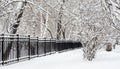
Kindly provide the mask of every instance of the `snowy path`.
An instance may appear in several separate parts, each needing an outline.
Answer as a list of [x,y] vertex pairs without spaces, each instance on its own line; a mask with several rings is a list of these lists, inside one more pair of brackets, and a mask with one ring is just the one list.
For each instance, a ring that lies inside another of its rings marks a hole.
[[98,52],[95,60],[91,62],[87,61],[82,59],[82,51],[81,49],[78,49],[74,50],[62,53],[58,53],[51,55],[43,57],[40,57],[32,59],[29,61],[20,62],[18,63],[6,66],[1,66],[0,69],[120,69],[120,51],[119,53],[113,52],[109,52],[101,51],[103,52]]

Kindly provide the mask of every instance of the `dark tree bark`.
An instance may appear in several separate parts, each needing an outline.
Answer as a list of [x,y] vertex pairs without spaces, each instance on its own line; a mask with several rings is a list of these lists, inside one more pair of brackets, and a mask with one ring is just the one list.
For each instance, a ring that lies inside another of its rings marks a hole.
[[57,25],[57,38],[58,40],[61,39],[62,36],[64,40],[65,38],[65,29],[63,29],[62,24],[63,11],[63,9],[64,11],[63,6],[65,2],[65,0],[62,0],[63,4],[61,4],[59,15],[59,17]]
[[[17,30],[17,27],[18,29],[20,22],[21,17],[22,18],[24,11],[25,7],[27,3],[26,1],[24,2],[21,1],[22,5],[21,3],[21,8],[20,8],[18,13],[15,13],[16,16],[14,17],[16,17],[15,22],[17,22],[13,24],[10,29],[11,31],[8,33],[12,34],[16,34]],[[9,55],[11,51],[13,45],[13,41],[10,41],[8,44],[8,46],[5,51],[4,56],[4,60],[7,60],[9,57]],[[13,38],[10,38],[10,40],[13,40]],[[10,37],[11,37],[11,36],[10,35]],[[14,36],[13,35],[13,37],[14,37]]]
[[63,39],[67,38],[65,36],[65,30],[64,28],[62,32],[63,38]]
[[112,51],[112,44],[111,43],[107,43],[106,46],[106,51]]

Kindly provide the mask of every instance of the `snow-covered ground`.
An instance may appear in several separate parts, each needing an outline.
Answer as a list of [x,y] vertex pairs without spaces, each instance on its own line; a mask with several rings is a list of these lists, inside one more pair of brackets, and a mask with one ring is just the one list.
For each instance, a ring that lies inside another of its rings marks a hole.
[[0,66],[0,69],[120,69],[120,49],[116,50],[114,50],[111,52],[99,51],[96,56],[96,59],[92,60],[94,61],[89,61],[83,60],[82,54],[82,50],[81,49],[77,49],[75,50],[74,50],[62,53],[58,53],[51,55],[43,57],[40,57],[32,59],[29,61],[20,62],[18,63],[6,66]]

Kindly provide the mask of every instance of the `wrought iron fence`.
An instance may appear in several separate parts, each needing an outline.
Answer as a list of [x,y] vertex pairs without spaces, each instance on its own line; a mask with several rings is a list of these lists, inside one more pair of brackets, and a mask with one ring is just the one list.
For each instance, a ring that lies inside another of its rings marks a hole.
[[0,35],[0,63],[1,65],[14,63],[17,62],[24,60],[30,60],[30,59],[35,57],[44,56],[56,53],[57,52],[61,52],[66,51],[68,50],[77,48],[82,47],[81,43],[78,41],[62,40],[50,39],[35,37],[30,37],[30,35],[9,35],[4,34]]

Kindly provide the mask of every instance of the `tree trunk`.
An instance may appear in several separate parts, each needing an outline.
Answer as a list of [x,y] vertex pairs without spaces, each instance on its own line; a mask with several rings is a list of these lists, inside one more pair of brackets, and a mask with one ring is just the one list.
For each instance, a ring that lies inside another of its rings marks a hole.
[[64,40],[65,38],[65,28],[63,31],[62,22],[63,10],[63,5],[65,3],[65,0],[62,0],[62,2],[63,4],[61,4],[61,6],[59,14],[59,19],[57,25],[57,38],[58,40],[61,39],[62,36]]
[[[17,13],[15,13],[16,17],[15,15],[15,22],[10,28],[10,32],[8,33],[12,34],[16,34],[17,30],[17,29],[19,26],[20,22],[20,18],[22,18],[23,14],[25,8],[23,7],[25,7],[27,2],[26,1],[24,2],[21,1],[20,3],[19,1],[17,5],[19,6],[16,8],[19,8]],[[9,55],[11,51],[13,45],[13,41],[9,41],[11,42],[9,43],[8,44],[8,48],[7,46],[6,50],[4,54],[4,60],[7,60],[9,57]],[[10,40],[14,39],[12,38],[10,38]],[[11,37],[11,36],[10,35],[10,37]],[[13,35],[13,37],[14,37],[14,36]]]
[[63,38],[63,39],[67,38],[65,36],[65,30],[64,28],[62,32]]
[[111,43],[107,43],[106,47],[106,51],[112,51],[112,44]]
[[97,49],[97,37],[93,37],[95,38],[91,38],[93,39],[89,41],[84,44],[83,53],[84,58],[90,61],[92,61],[95,57],[95,56]]
[[60,39],[61,37],[61,27],[62,29],[61,25],[61,21],[60,19],[58,24],[57,22],[57,39]]

